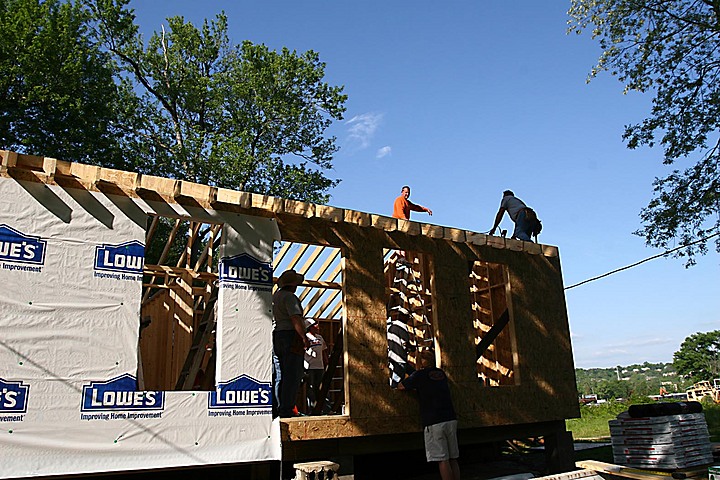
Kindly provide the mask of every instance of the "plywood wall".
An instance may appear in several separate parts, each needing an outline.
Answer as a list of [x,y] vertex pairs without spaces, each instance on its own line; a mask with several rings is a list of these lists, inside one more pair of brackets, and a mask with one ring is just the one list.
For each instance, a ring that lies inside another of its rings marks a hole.
[[[450,378],[461,429],[564,420],[578,415],[578,409],[569,330],[559,258],[525,251],[414,235],[398,231],[386,231],[344,223],[316,222],[278,214],[283,239],[313,243],[321,242],[341,248],[345,263],[344,282],[348,388],[348,418],[339,419],[318,417],[305,421],[291,421],[285,434],[290,441],[345,436],[356,436],[401,433],[419,430],[417,403],[411,393],[390,389],[388,382],[386,323],[386,281],[383,270],[383,248],[417,250],[432,257],[434,328],[442,365]],[[477,260],[504,265],[510,285],[509,304],[512,320],[505,333],[504,342],[513,344],[513,357],[501,361],[515,365],[512,385],[488,387],[478,380],[474,344],[475,337],[469,276],[471,265]]]

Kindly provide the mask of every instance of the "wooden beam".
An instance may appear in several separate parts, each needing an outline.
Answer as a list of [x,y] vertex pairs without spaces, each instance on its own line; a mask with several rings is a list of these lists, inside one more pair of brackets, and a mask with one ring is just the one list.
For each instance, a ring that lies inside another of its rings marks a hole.
[[16,152],[4,150],[0,150],[1,163],[0,164],[0,173],[5,173],[10,168],[14,168],[17,164],[18,155]]
[[290,249],[293,244],[292,242],[285,241],[282,245],[278,253],[274,256],[273,261],[273,269],[277,268],[284,258]]
[[[325,261],[321,266],[316,274],[316,278],[321,279],[329,267],[333,262],[338,257],[340,253],[340,249],[333,249],[334,253],[328,256]],[[338,263],[326,280],[330,282],[335,282],[340,273],[341,269],[340,263]],[[299,296],[300,301],[303,301],[311,291],[311,289],[304,289],[302,293]]]

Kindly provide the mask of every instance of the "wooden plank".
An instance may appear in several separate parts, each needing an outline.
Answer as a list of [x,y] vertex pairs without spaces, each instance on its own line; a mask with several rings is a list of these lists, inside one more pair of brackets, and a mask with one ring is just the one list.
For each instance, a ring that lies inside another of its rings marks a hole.
[[422,224],[422,234],[429,237],[434,238],[444,238],[443,227],[435,225],[429,224]]
[[344,221],[344,213],[343,209],[335,207],[324,205],[316,205],[315,209],[316,211],[315,216],[333,222],[340,222]]
[[361,226],[372,226],[372,221],[371,214],[352,210],[347,210],[347,208],[344,212],[344,222],[355,224]]
[[420,235],[422,231],[421,228],[421,224],[418,222],[414,222],[409,220],[401,219],[397,219],[397,230],[407,233],[411,235]]
[[524,244],[527,243],[533,243],[531,242],[526,242],[521,240],[515,239],[507,239],[506,242],[506,248],[513,251],[524,251]]
[[[576,462],[576,466],[585,469],[607,474],[629,478],[636,480],[666,480],[669,478],[687,478],[687,475],[683,476],[671,471],[665,471],[644,469],[627,467],[594,460],[585,460]],[[704,467],[702,471],[707,472],[707,467]]]
[[314,246],[314,249],[305,261],[305,263],[296,271],[301,274],[306,275],[309,270],[313,265],[320,255],[323,253],[324,247],[320,246]]
[[[181,223],[181,219],[177,219],[173,228],[170,233],[163,250],[158,260],[158,264],[164,263]],[[150,290],[149,289],[145,291],[142,300],[143,303],[148,299],[150,294]],[[154,277],[150,283],[154,283]],[[149,245],[146,245],[146,248],[149,248]],[[146,264],[146,269],[148,266]]]
[[68,177],[72,176],[71,172],[72,166],[72,162],[65,161],[61,160],[56,160],[55,175],[59,176]]
[[372,214],[371,217],[371,223],[373,227],[381,229],[387,231],[397,231],[397,219],[395,218],[380,215],[376,215]]
[[[335,282],[321,281],[309,279],[305,279],[303,283],[299,286],[313,288],[321,288],[333,290],[342,290],[342,284]],[[276,283],[279,277],[274,277],[273,280]]]
[[216,198],[215,203],[222,204],[222,203],[239,206],[242,208],[249,208],[251,205],[251,194],[247,192],[242,192],[223,188],[219,188],[216,193]]
[[506,238],[502,237],[492,236],[488,236],[487,239],[487,244],[495,248],[505,248],[506,244]]
[[159,221],[160,217],[156,215],[155,214],[152,218],[151,224],[146,233],[145,245],[147,249],[150,244],[156,231]]
[[289,214],[296,215],[309,218],[315,216],[315,211],[316,205],[311,203],[288,199],[284,199],[284,203],[283,208],[284,212]]
[[487,235],[485,234],[468,231],[466,233],[466,242],[481,246],[487,244]]
[[81,181],[89,184],[94,186],[98,181],[100,179],[101,167],[89,165],[75,163],[71,163],[70,168],[69,174],[74,177]]
[[201,222],[192,222],[191,220],[188,230],[188,239],[185,248],[178,261],[176,266],[180,268],[184,264],[186,268],[190,268],[191,255],[192,251],[192,246],[197,237],[200,228],[202,224]]
[[54,177],[57,169],[57,159],[49,157],[45,157],[43,160],[43,164],[42,168],[49,181],[54,181]]
[[284,205],[283,198],[266,195],[251,193],[251,207],[276,212],[282,212]]
[[0,173],[6,172],[9,168],[13,168],[17,166],[18,155],[16,152],[5,150],[0,150],[0,156],[1,160],[0,167]]
[[175,310],[172,319],[173,329],[171,371],[169,380],[173,386],[170,388],[173,389],[177,379],[179,376],[192,344],[195,323],[193,306],[194,300],[192,295],[191,280],[189,276],[185,278],[180,279],[178,283],[183,287],[179,290],[171,290],[170,298],[174,300],[175,304]]
[[217,224],[211,227],[209,233],[209,237],[208,241],[205,246],[194,267],[194,271],[199,271],[204,262],[209,259],[206,270],[209,272],[211,271],[212,263],[212,249],[215,237],[220,230],[223,225]]
[[523,251],[535,255],[540,255],[544,252],[542,246],[536,243],[530,242],[523,242]]
[[443,238],[456,242],[466,243],[466,235],[465,230],[455,228],[447,227],[443,227]]
[[[328,282],[335,282],[341,271],[341,264],[338,264],[333,270],[326,280]],[[315,289],[315,294],[309,302],[314,305],[323,294],[324,290]],[[313,291],[311,288],[305,288],[302,293],[298,296],[301,302]]]
[[300,246],[298,250],[295,254],[293,258],[290,260],[284,270],[293,269],[297,270],[296,267],[300,260],[302,256],[303,256],[310,246],[309,244],[295,244]]
[[[124,190],[132,191],[133,190],[137,191],[137,188],[140,183],[140,174],[133,172],[129,172],[101,167],[99,175],[95,182],[99,184],[104,183],[113,185]],[[171,185],[174,181],[166,179],[165,178]]]
[[186,181],[177,181],[174,187],[173,198],[178,199],[182,197],[188,198],[192,198],[200,202],[211,202],[213,195],[213,187]]
[[554,246],[545,245],[541,245],[542,251],[544,256],[552,257],[556,257],[559,255],[558,252],[558,248]]
[[[337,298],[341,292],[338,290],[334,291],[318,309],[314,315],[322,316],[329,307],[334,306],[336,301],[338,301]],[[309,312],[312,305],[307,305],[305,309],[306,312]]]
[[294,243],[285,241],[282,245],[278,253],[274,256],[273,261],[273,269],[277,268],[284,258]]
[[[151,191],[167,197],[173,197],[175,190],[175,185],[176,181],[171,179],[149,175],[138,175],[136,183],[136,191]],[[105,175],[105,169],[103,169],[103,178]]]

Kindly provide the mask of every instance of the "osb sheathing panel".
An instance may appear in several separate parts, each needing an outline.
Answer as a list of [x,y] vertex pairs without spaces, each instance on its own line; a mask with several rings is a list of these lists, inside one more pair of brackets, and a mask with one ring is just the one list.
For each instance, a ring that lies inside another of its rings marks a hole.
[[[461,429],[562,420],[578,416],[574,370],[559,259],[546,257],[520,250],[500,249],[490,246],[470,246],[445,239],[411,235],[401,231],[383,231],[358,225],[326,222],[310,223],[279,215],[279,223],[284,240],[317,243],[320,237],[324,243],[342,248],[345,265],[343,273],[345,306],[349,417],[341,424],[339,420],[323,418],[289,422],[288,430],[291,440],[323,439],[337,428],[351,435],[374,435],[419,431],[417,400],[412,392],[390,390],[388,379],[385,303],[387,299],[383,271],[383,248],[419,251],[430,255],[434,265],[434,326],[443,366],[450,377]],[[512,314],[512,328],[515,333],[517,364],[514,369],[516,384],[512,386],[486,387],[478,383],[475,365],[474,333],[468,276],[470,263],[476,260],[505,264],[508,270],[511,294],[509,302]],[[323,427],[314,429],[305,427],[317,421],[323,422]]]

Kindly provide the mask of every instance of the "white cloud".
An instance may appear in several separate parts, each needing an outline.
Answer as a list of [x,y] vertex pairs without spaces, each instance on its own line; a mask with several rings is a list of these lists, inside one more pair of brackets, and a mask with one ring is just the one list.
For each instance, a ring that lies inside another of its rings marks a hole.
[[377,151],[376,156],[379,159],[389,155],[392,153],[392,148],[389,146],[384,146]]
[[347,121],[349,138],[351,142],[358,144],[360,149],[367,148],[370,144],[370,142],[382,120],[383,115],[376,113],[367,113],[355,116]]

